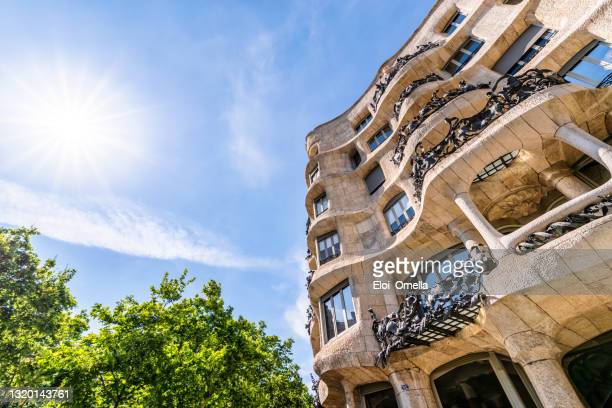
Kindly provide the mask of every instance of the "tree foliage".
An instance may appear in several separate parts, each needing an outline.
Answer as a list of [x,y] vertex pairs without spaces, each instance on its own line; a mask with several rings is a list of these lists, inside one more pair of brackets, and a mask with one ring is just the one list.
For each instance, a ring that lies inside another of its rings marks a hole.
[[57,346],[62,342],[67,342],[77,338],[87,326],[86,317],[82,314],[74,316],[70,313],[76,303],[66,285],[75,273],[71,268],[56,272],[54,260],[40,261],[31,245],[31,236],[37,233],[34,229],[18,228],[0,228],[0,386],[16,386],[26,384],[37,385],[42,381],[37,365],[37,358],[43,350]]
[[76,303],[65,285],[74,274],[74,270],[54,271],[54,261],[39,262],[29,242],[34,230],[4,230],[0,231],[0,335],[0,383],[6,385],[72,387],[74,400],[65,406],[86,407],[303,407],[311,405],[311,399],[291,358],[292,340],[281,341],[277,336],[266,335],[264,322],[253,323],[241,317],[234,318],[232,309],[223,303],[220,285],[213,280],[204,284],[200,292],[192,297],[185,297],[185,290],[192,282],[185,270],[179,278],[170,278],[165,274],[159,286],[150,287],[150,297],[141,303],[129,295],[112,307],[96,304],[88,315],[99,329],[82,335],[87,327],[85,315],[70,313]]

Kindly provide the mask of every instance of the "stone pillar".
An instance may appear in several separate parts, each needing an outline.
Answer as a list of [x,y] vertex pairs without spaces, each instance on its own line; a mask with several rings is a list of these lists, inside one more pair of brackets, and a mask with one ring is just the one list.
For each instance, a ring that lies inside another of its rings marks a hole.
[[474,247],[478,245],[484,241],[476,229],[472,225],[468,223],[462,222],[462,220],[455,220],[449,224],[449,231],[456,237],[460,239],[463,243],[468,252]]
[[354,408],[359,407],[358,402],[355,398],[355,386],[351,383],[345,380],[342,380],[341,382],[344,392],[345,400],[345,404],[346,408]]
[[554,137],[570,145],[599,162],[610,171],[612,171],[612,147],[601,141],[587,132],[583,130],[574,123],[568,123],[557,130]]
[[589,186],[572,174],[572,172],[565,162],[561,161],[556,163],[539,174],[539,177],[542,183],[557,190],[567,198],[572,199],[581,195],[591,190]]
[[521,365],[538,396],[544,408],[580,408],[584,406],[576,393],[558,359],[561,351],[550,337],[536,331],[523,331],[508,336],[505,340],[505,345],[513,361]]
[[493,227],[480,211],[470,197],[468,192],[463,192],[456,195],[454,199],[455,203],[462,211],[466,217],[480,234],[490,249],[504,249],[499,239],[502,235]]
[[416,367],[409,369],[403,369],[392,372],[389,376],[389,380],[392,385],[395,392],[397,403],[399,408],[437,408],[434,395],[430,384],[429,376]]

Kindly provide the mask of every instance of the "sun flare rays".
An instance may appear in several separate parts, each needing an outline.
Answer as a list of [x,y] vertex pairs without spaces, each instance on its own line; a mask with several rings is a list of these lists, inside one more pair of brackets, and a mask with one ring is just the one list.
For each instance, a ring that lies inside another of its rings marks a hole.
[[5,152],[10,152],[4,162],[4,167],[21,169],[26,165],[33,176],[47,178],[55,184],[92,183],[104,188],[112,176],[125,175],[133,164],[144,156],[143,130],[144,110],[131,103],[130,96],[114,82],[110,74],[95,75],[92,70],[63,63],[48,64],[50,65],[34,64],[26,69],[2,67],[3,78],[0,82],[0,144]]

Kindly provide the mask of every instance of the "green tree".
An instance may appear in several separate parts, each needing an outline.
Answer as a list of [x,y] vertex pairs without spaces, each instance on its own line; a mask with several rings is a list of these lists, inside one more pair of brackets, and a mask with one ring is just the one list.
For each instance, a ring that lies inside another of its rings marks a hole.
[[167,273],[158,287],[151,287],[150,299],[139,303],[132,297],[126,297],[113,308],[97,305],[91,310],[91,316],[100,323],[100,331],[85,336],[77,342],[70,341],[47,351],[41,362],[53,385],[74,388],[74,400],[71,406],[112,407],[303,407],[311,405],[311,399],[298,373],[298,366],[291,361],[292,340],[282,341],[277,337],[266,335],[264,322],[252,323],[242,317],[234,318],[232,308],[224,305],[219,284],[211,280],[203,286],[201,292],[192,297],[183,297],[186,288],[191,282],[186,271],[177,279],[169,279]]
[[40,375],[37,359],[44,350],[77,339],[88,325],[84,314],[73,316],[71,312],[76,303],[66,285],[74,274],[74,270],[68,269],[55,271],[55,260],[40,261],[32,247],[31,237],[37,233],[35,229],[17,228],[0,228],[0,386],[28,386],[40,385],[44,380]]

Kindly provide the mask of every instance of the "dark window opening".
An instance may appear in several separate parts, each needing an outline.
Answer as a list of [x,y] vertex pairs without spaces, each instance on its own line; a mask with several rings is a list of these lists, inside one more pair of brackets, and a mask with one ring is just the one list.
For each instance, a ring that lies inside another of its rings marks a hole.
[[354,150],[349,156],[352,168],[355,169],[358,167],[361,162],[361,156],[357,150]]
[[372,170],[368,174],[365,178],[365,183],[368,191],[370,195],[374,194],[385,182],[385,177],[383,172],[380,166],[376,164],[376,167]]
[[571,381],[587,406],[590,408],[607,408],[612,406],[612,332],[609,332],[588,342],[567,354],[563,359],[563,364]]

